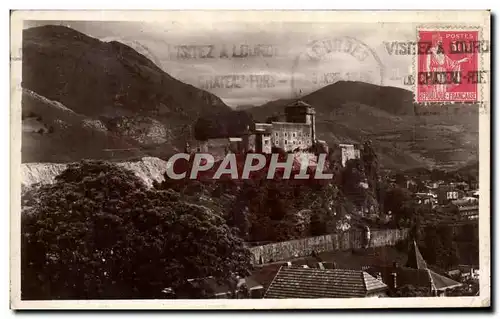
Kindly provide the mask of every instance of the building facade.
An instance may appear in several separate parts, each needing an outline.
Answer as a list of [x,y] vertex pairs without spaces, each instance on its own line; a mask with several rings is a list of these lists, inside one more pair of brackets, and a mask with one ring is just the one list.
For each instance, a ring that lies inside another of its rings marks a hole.
[[341,156],[342,166],[345,167],[345,165],[348,160],[355,159],[359,159],[360,157],[360,150],[357,148],[352,144],[339,144],[339,146],[341,150]]
[[445,184],[443,185],[439,185],[437,189],[437,195],[438,203],[441,204],[446,204],[454,200],[460,199],[464,197],[464,191],[458,189],[453,185],[449,185]]
[[302,101],[298,100],[290,104],[285,107],[285,121],[270,121],[270,123],[255,123],[256,128],[254,132],[256,136],[256,151],[262,150],[263,153],[270,153],[272,147],[280,148],[287,152],[307,149],[313,146],[316,142],[315,123],[315,111],[313,107]]
[[[273,119],[265,123],[253,123],[245,129],[234,130],[234,132],[227,132],[227,136],[208,136],[206,140],[198,141],[198,145],[195,149],[202,152],[212,151],[211,145],[217,145],[218,148],[223,148],[233,152],[237,151],[243,153],[248,151],[260,153],[271,153],[273,147],[282,149],[287,152],[307,150],[314,146],[316,142],[315,111],[313,107],[302,101],[298,100],[285,107],[284,120]],[[213,142],[210,140],[218,140]]]

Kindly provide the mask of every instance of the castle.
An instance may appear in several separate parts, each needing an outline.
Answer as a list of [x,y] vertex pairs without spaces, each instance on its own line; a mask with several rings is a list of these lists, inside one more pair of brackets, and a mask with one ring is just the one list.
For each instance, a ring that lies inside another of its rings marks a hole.
[[299,100],[285,107],[285,121],[270,121],[270,123],[255,123],[255,152],[270,153],[272,147],[280,148],[287,152],[299,150],[305,150],[313,146],[316,142],[315,129],[315,109],[308,104]]
[[[266,123],[255,122],[245,111],[233,111],[229,118],[223,119],[219,116],[214,115],[213,123],[219,123],[223,121],[229,122],[227,127],[221,130],[210,131],[197,141],[196,151],[210,153],[216,157],[223,156],[229,152],[238,153],[254,152],[267,154],[272,153],[274,147],[286,152],[309,151],[313,152],[313,148],[319,144],[324,145],[323,150],[328,154],[328,148],[325,142],[316,139],[316,125],[315,108],[301,100],[296,100],[285,107],[284,116],[270,118]],[[347,160],[353,158],[359,158],[359,151],[351,144],[340,144],[342,167]],[[198,122],[206,120],[199,119]]]
[[299,100],[290,104],[285,107],[285,118],[281,121],[277,119],[270,120],[266,123],[249,122],[242,121],[242,125],[246,125],[246,127],[237,129],[232,132],[226,132],[225,136],[207,136],[207,139],[198,141],[198,146],[195,151],[202,152],[215,152],[223,146],[225,152],[244,153],[249,151],[260,153],[271,153],[273,148],[280,148],[287,152],[301,150],[305,150],[313,146],[316,142],[315,127],[315,109],[308,104]]

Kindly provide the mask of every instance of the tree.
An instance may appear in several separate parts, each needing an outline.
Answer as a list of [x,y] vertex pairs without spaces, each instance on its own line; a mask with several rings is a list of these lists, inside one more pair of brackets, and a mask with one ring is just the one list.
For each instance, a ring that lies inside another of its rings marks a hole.
[[424,240],[425,245],[421,251],[425,260],[430,264],[436,264],[438,260],[438,255],[443,249],[441,241],[438,233],[436,227],[431,226],[427,226],[424,230],[425,235]]
[[367,179],[371,187],[374,188],[379,176],[379,170],[378,157],[374,149],[370,140],[366,140],[361,151],[361,158],[364,165],[364,170],[366,174]]
[[399,186],[404,188],[405,186],[406,188],[406,178],[404,174],[400,172],[397,172],[395,176],[395,183]]
[[479,280],[475,279],[469,279],[464,282],[462,286],[454,288],[449,291],[447,291],[447,296],[476,296],[479,292],[480,287],[479,284]]
[[181,201],[169,191],[148,189],[132,172],[104,162],[82,162],[70,166],[57,177],[55,183],[38,190],[39,200],[32,205],[31,213],[22,216],[22,299],[65,299],[162,298],[161,290],[170,288],[177,293],[184,287],[187,279],[214,276],[218,281],[225,282],[235,274],[246,276],[250,266],[250,255],[244,244],[225,223],[219,214],[203,206]]
[[429,291],[429,289],[422,287],[415,287],[412,285],[405,285],[396,289],[391,295],[391,297],[430,297],[432,296]]
[[366,180],[364,172],[363,164],[360,160],[356,159],[351,159],[346,162],[346,166],[342,173],[342,189],[344,194],[354,203],[358,206],[361,206],[365,203],[367,195],[367,189],[362,187],[362,182]]
[[428,191],[424,182],[421,177],[416,180],[416,191],[419,192],[423,192],[427,193]]
[[318,236],[323,235],[327,233],[327,230],[325,218],[324,214],[322,214],[322,212],[315,210],[317,211],[314,211],[311,217],[310,228],[310,235],[313,236]]
[[387,190],[383,206],[386,212],[391,212],[395,221],[398,226],[405,223],[412,219],[415,208],[411,200],[411,192],[404,188],[398,187],[394,187]]

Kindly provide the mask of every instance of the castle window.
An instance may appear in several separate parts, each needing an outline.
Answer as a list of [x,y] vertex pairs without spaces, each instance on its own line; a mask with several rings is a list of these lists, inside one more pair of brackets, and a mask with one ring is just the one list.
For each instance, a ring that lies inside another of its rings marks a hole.
[[275,145],[278,145],[279,143],[279,141],[277,140],[275,140]]
[[275,132],[275,136],[279,136],[279,133],[277,132]]
[[296,141],[294,139],[293,142],[294,146],[296,143]]
[[284,143],[285,145],[289,143],[288,142],[285,138]]
[[287,137],[288,137],[288,133],[285,133],[284,136]]
[[296,138],[294,137],[296,137],[296,133],[292,133],[292,137]]
[[269,140],[265,140],[264,143],[265,145],[269,145]]

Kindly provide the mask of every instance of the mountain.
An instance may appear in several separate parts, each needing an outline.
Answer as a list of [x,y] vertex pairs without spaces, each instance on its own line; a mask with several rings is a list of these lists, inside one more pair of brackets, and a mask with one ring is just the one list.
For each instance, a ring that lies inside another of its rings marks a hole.
[[257,105],[247,104],[242,104],[244,105],[239,105],[234,108],[237,110],[245,110],[250,109],[255,107]]
[[[448,169],[454,169],[478,159],[478,105],[466,105],[460,104],[447,106],[441,105],[426,106],[413,104],[413,92],[401,88],[385,87],[359,82],[340,81],[322,88],[301,98],[315,108],[318,138],[327,141],[330,145],[343,142],[360,143],[367,139],[371,139],[383,168],[404,169],[415,167],[438,167]],[[284,113],[284,106],[292,100],[276,100],[248,110],[256,120],[265,121],[268,117]]]
[[[190,138],[191,124],[197,117],[231,110],[219,97],[176,80],[143,55],[126,45],[116,41],[104,42],[64,26],[47,25],[23,30],[22,86],[25,90],[23,94],[23,128],[26,133],[23,137],[23,161],[71,161],[83,158],[111,158],[120,159],[147,154],[154,156],[165,156],[183,147],[185,138]],[[94,123],[97,127],[90,129],[81,123]],[[43,134],[33,133],[35,126],[42,130]],[[111,155],[104,149],[119,149]],[[30,117],[29,111],[37,115]],[[53,124],[57,119],[59,124]]]
[[[221,115],[233,110],[214,95],[177,80],[159,68],[148,50],[133,46],[143,54],[118,41],[101,41],[67,27],[50,25],[23,30],[23,98],[22,102],[23,126],[22,162],[66,162],[89,158],[119,160],[128,160],[145,156],[168,157],[174,152],[183,150],[185,141],[193,138],[193,126],[197,118],[207,116],[218,120],[227,117]],[[361,143],[370,138],[379,156],[382,167],[404,169],[415,167],[434,167],[454,169],[478,160],[478,109],[477,105],[427,106],[414,105],[412,92],[399,88],[379,86],[365,83],[340,81],[313,92],[302,98],[316,109],[318,138],[331,144],[345,142]],[[283,99],[270,102],[258,107],[242,106],[255,120],[264,121],[270,116],[283,113],[283,107],[292,100]]]
[[139,150],[139,144],[131,139],[123,138],[115,133],[110,132],[102,122],[87,116],[76,113],[59,102],[48,99],[32,91],[22,88],[22,158],[23,162],[67,162],[85,158],[113,159],[115,154],[107,149],[126,149],[120,155],[126,154],[130,157],[139,157],[145,154]]

